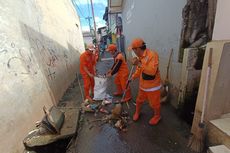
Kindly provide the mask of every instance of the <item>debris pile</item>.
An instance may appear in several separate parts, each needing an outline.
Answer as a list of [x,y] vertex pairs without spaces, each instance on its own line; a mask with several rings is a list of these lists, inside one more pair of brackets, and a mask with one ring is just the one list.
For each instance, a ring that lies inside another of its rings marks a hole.
[[94,114],[96,117],[98,113],[99,114],[102,116],[101,118],[90,121],[90,123],[101,121],[102,123],[103,124],[108,123],[120,130],[126,132],[127,130],[128,125],[130,122],[130,118],[128,112],[124,111],[122,108],[122,104],[114,102],[113,103],[112,97],[108,97],[110,98],[106,98],[102,101],[98,101],[90,102],[87,100],[86,101],[82,103],[82,111],[83,113],[88,112],[94,113]]
[[[27,137],[23,140],[24,145],[27,147],[31,147],[44,145],[50,143],[54,141],[55,136],[60,135],[60,133],[62,126],[64,122],[65,116],[63,112],[55,106],[51,107],[52,108],[48,111],[44,105],[43,110],[45,114],[44,118],[41,121],[37,121],[35,125],[36,125],[36,128],[29,133]],[[51,140],[52,139],[54,140]]]
[[77,120],[79,113],[79,107],[72,107],[74,101],[65,101],[66,105],[65,107],[56,106],[52,106],[48,111],[45,107],[43,109],[45,114],[41,121],[37,121],[35,124],[35,128],[31,131],[28,134],[25,138],[24,137],[23,143],[26,149],[32,150],[38,147],[41,147],[50,144],[59,140],[62,140],[67,139],[75,135],[78,120]]

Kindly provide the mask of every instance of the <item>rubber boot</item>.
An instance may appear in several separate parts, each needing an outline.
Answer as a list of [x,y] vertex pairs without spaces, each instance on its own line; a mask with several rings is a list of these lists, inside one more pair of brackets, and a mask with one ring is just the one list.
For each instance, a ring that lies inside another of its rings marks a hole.
[[139,119],[141,108],[141,104],[140,103],[136,103],[136,110],[134,115],[133,116],[133,121],[137,121]]
[[152,125],[157,125],[161,119],[160,110],[160,106],[158,106],[154,108],[154,116],[150,119],[149,124]]

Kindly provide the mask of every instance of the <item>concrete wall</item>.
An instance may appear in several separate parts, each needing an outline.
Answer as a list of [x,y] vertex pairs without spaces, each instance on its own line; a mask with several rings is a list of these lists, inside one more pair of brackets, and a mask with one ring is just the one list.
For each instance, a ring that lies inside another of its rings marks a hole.
[[[200,121],[202,112],[205,84],[206,77],[207,73],[208,59],[209,52],[211,48],[213,49],[210,74],[208,84],[207,96],[204,114],[205,121],[209,121],[220,118],[224,114],[230,113],[230,98],[229,91],[230,81],[229,77],[230,73],[229,65],[230,51],[229,53],[230,47],[230,23],[228,15],[226,15],[230,13],[230,0],[218,0],[217,5],[214,28],[213,31],[212,42],[208,43],[207,48],[206,46],[205,56],[202,69],[201,77],[195,111],[193,122],[192,129],[191,128],[192,133],[196,133],[199,128],[198,125]],[[228,141],[224,136],[223,131],[219,131],[216,125],[214,127],[210,121],[207,125],[208,129],[208,143],[212,142],[211,145],[224,143]],[[221,126],[225,128],[225,124]]]
[[215,40],[230,40],[230,21],[228,15],[230,12],[230,1],[228,0],[218,0],[217,3],[217,7],[215,21],[213,33],[213,35],[212,39]]
[[202,70],[200,82],[198,95],[196,103],[195,114],[194,116],[192,128],[192,132],[195,133],[198,128],[198,124],[200,121],[203,105],[205,85],[206,82],[205,82],[207,74],[208,60],[211,48],[213,49],[211,61],[211,68],[208,82],[207,97],[205,104],[206,107],[204,113],[204,117],[205,121],[208,121],[219,118],[224,114],[230,113],[230,98],[229,91],[230,81],[229,77],[230,73],[229,65],[230,51],[229,53],[230,47],[230,42],[228,41],[213,41],[207,44]]
[[22,140],[32,128],[37,120],[41,119],[43,115],[42,107],[45,106],[49,107],[57,102],[62,96],[67,88],[74,79],[78,64],[79,51],[84,49],[83,39],[80,29],[79,19],[70,1],[66,0],[47,1],[45,0],[8,0],[10,1],[0,0],[0,80],[1,84],[0,93],[0,150],[5,153],[22,152],[23,148]]
[[182,67],[180,91],[179,98],[179,102],[180,102],[184,103],[186,98],[193,96],[194,89],[197,89],[199,86],[200,77],[201,73],[201,70],[198,70],[194,67],[196,67],[196,63],[198,59],[199,50],[196,48],[188,48],[184,50],[183,61]]
[[[147,44],[147,47],[157,50],[159,54],[160,60],[160,70],[163,81],[165,78],[167,65],[171,47],[174,49],[173,55],[172,62],[170,66],[169,78],[172,85],[171,92],[174,96],[172,98],[172,104],[177,105],[177,100],[181,74],[181,63],[178,63],[179,43],[181,30],[182,18],[182,10],[186,3],[186,0],[176,0],[172,1],[164,0],[124,0],[123,3],[123,8],[122,12],[124,33],[126,42],[126,49],[134,37],[140,37],[144,39]],[[130,54],[128,51],[128,57]]]

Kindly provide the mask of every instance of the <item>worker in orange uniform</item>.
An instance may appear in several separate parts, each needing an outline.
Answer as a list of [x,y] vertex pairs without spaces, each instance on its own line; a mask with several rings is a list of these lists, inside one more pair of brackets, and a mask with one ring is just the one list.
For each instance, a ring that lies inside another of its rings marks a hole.
[[[116,74],[114,82],[115,82],[117,90],[113,95],[116,96],[122,95],[125,90],[126,86],[126,84],[128,81],[128,77],[129,73],[128,66],[121,52],[117,50],[117,48],[115,44],[110,44],[106,50],[112,54],[114,59],[114,63],[112,67],[108,73],[107,71],[107,77],[109,77],[115,74]],[[121,102],[126,102],[130,100],[131,100],[131,91],[129,86],[128,89],[127,88],[126,93],[124,99],[121,100]]]
[[150,125],[155,125],[159,122],[161,118],[160,111],[161,106],[160,105],[160,95],[161,81],[159,67],[159,60],[158,53],[147,48],[145,43],[142,38],[137,38],[132,41],[131,46],[132,50],[133,50],[137,57],[134,57],[132,60],[133,65],[137,65],[136,70],[132,77],[130,81],[139,78],[139,88],[138,95],[136,99],[136,110],[132,120],[136,121],[138,120],[140,115],[141,107],[145,100],[148,100],[150,106],[154,111],[154,115],[149,122]]
[[84,91],[85,95],[84,98],[89,100],[92,101],[92,98],[90,96],[90,88],[91,90],[92,96],[94,92],[94,84],[95,66],[95,61],[93,53],[94,49],[94,45],[93,44],[89,44],[86,49],[85,52],[80,55],[80,72],[82,76],[84,84]]

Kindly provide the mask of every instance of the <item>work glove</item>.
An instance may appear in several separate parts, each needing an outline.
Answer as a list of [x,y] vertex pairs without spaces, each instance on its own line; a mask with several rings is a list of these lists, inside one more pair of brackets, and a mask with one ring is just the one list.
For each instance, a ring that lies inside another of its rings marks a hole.
[[132,61],[131,61],[133,65],[135,65],[140,66],[141,64],[140,59],[139,61],[138,57],[136,57],[132,58]]
[[93,78],[94,76],[94,74],[90,73],[88,75]]
[[107,73],[105,76],[107,77],[111,77],[112,76],[111,73]]
[[111,77],[112,76],[111,71],[112,70],[108,71],[105,75],[107,77]]

